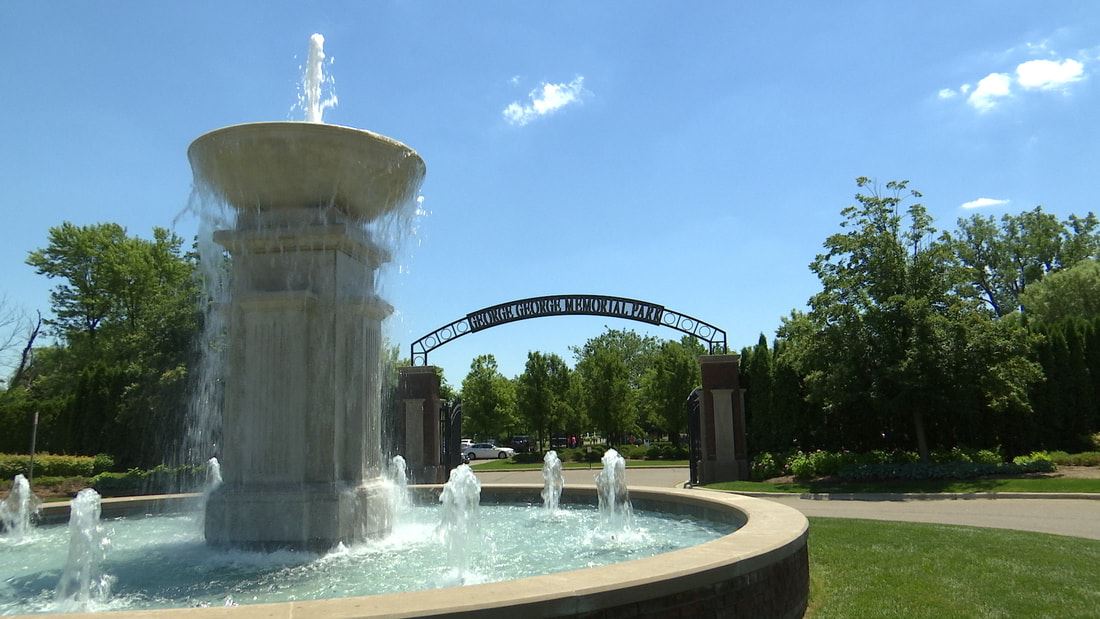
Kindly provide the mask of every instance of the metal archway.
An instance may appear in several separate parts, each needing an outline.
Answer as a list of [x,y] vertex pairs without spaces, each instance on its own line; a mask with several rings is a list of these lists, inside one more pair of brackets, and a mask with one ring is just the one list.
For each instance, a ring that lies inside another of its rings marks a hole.
[[511,301],[477,310],[435,330],[412,343],[410,347],[410,361],[413,366],[419,365],[426,366],[429,352],[462,336],[510,322],[551,316],[574,315],[602,316],[632,320],[649,324],[668,327],[692,336],[707,344],[711,354],[724,354],[728,351],[725,331],[701,320],[654,303],[627,298],[601,295],[568,294],[535,297]]

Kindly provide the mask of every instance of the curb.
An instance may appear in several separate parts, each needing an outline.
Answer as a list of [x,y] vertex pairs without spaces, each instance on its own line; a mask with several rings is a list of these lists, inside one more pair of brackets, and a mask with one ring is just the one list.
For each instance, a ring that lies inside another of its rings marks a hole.
[[[723,490],[703,488],[699,490],[730,493],[759,498],[795,497],[807,500],[833,501],[898,501],[921,500],[1034,499],[1061,499],[1100,500],[1100,493],[1077,493],[1055,492],[1046,493],[1024,492],[988,492],[966,493],[791,493]],[[687,487],[686,482],[682,487]]]

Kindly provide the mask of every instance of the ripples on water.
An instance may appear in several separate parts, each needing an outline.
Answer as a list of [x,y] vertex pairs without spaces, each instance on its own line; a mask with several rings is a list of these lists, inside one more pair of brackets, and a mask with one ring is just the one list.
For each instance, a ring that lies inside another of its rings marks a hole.
[[[259,552],[212,550],[204,545],[198,518],[194,514],[108,520],[103,523],[112,545],[102,570],[114,579],[111,598],[91,605],[88,610],[232,605],[366,595],[504,580],[601,565],[653,555],[709,541],[732,531],[733,526],[648,512],[638,512],[635,530],[624,532],[601,529],[598,513],[593,507],[567,506],[550,515],[537,505],[485,506],[480,509],[480,540],[473,542],[468,571],[460,576],[446,565],[446,553],[436,531],[440,515],[437,507],[413,507],[388,538],[349,547],[341,546],[323,555],[295,551]],[[65,525],[38,527],[31,536],[15,543],[0,538],[0,614],[54,611],[54,590],[64,565],[68,540]]]

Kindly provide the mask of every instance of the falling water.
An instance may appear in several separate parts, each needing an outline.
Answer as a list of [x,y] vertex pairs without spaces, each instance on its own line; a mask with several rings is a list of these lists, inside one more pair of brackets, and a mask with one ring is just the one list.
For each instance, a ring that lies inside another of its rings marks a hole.
[[100,527],[100,514],[101,510],[100,495],[92,489],[83,489],[71,503],[69,525],[70,540],[66,564],[54,595],[59,608],[64,611],[89,610],[92,603],[104,601],[108,596],[112,579],[100,573],[100,566],[110,542]]
[[20,540],[26,537],[32,530],[31,517],[37,509],[37,497],[33,494],[26,478],[21,474],[16,474],[8,498],[0,502],[0,533],[4,533],[5,537],[14,540]]
[[[300,102],[305,109],[305,118],[306,122],[323,123],[323,114],[325,109],[335,106],[338,101],[336,95],[331,91],[332,77],[325,78],[323,67],[326,56],[323,50],[324,42],[324,36],[316,32],[310,38],[310,44],[309,53],[303,76],[302,87],[302,95],[305,100]],[[322,98],[322,88],[327,83],[330,88],[328,98]]]
[[562,471],[562,464],[556,452],[552,450],[545,453],[542,474],[544,485],[541,494],[544,507],[551,514],[557,510],[564,483]]
[[468,573],[471,548],[476,544],[480,531],[478,514],[481,488],[480,483],[469,466],[464,464],[453,469],[439,499],[442,504],[442,518],[439,528],[447,552],[448,564],[460,580]]
[[400,455],[396,455],[391,459],[391,463],[387,470],[387,475],[393,487],[393,500],[395,516],[398,516],[409,508],[411,502],[408,489],[407,464],[404,458]]
[[218,487],[223,483],[220,464],[216,457],[211,457],[206,464],[206,480],[203,489],[203,494],[207,495]]
[[633,514],[627,487],[625,471],[625,460],[615,449],[608,449],[601,460],[603,467],[601,472],[596,477],[601,523],[606,529],[621,531],[633,529]]

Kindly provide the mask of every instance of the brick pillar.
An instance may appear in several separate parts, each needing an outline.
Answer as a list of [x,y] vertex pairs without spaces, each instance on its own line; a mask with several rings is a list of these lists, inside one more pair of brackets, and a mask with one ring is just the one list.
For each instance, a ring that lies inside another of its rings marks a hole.
[[743,480],[748,480],[748,467],[743,392],[739,384],[739,357],[735,354],[721,355],[704,355],[699,358],[702,379],[701,418],[702,459],[700,474],[703,483]]
[[399,426],[404,426],[404,440],[397,447],[397,452],[406,459],[410,481],[417,483],[442,483],[445,470],[441,463],[440,410],[440,380],[435,368],[431,366],[416,366],[399,368]]

